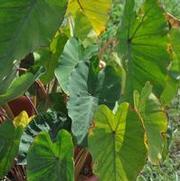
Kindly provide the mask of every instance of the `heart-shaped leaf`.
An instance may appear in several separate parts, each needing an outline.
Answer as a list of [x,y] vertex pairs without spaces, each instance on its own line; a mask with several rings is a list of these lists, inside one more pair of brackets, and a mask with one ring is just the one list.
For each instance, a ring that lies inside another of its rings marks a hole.
[[34,139],[40,132],[45,131],[49,132],[49,135],[50,133],[52,139],[56,139],[55,138],[60,129],[65,129],[69,131],[70,131],[71,127],[71,121],[66,114],[61,113],[63,112],[56,113],[58,112],[47,112],[49,113],[44,113],[40,114],[34,118],[33,119],[30,123],[25,129],[23,135],[22,135],[19,149],[18,162],[20,164],[26,164],[26,157],[30,146],[33,142]]
[[100,180],[107,181],[116,181],[120,180],[125,181],[135,180],[140,171],[145,163],[146,155],[146,150],[144,142],[144,130],[139,117],[137,113],[133,111],[129,107],[128,103],[121,103],[114,114],[106,105],[100,105],[95,115],[95,126],[90,132],[88,141],[89,149],[93,157],[94,161],[94,170],[98,177],[99,176]]
[[68,113],[72,120],[72,131],[77,139],[78,143],[81,143],[83,139],[86,135],[89,127],[92,122],[93,116],[98,104],[105,104],[112,108],[114,107],[115,103],[119,98],[120,94],[120,89],[121,77],[120,73],[110,66],[108,66],[103,70],[101,72],[97,66],[97,61],[92,61],[91,64],[88,62],[83,62],[79,63],[72,73],[69,83],[69,89],[70,97],[68,103]]
[[58,133],[55,142],[52,142],[50,136],[47,132],[43,132],[38,135],[35,140],[28,153],[28,157],[27,162],[28,160],[27,173],[28,181],[49,181],[49,179],[53,181],[73,181],[74,176],[73,157],[73,144],[71,135],[67,131],[63,130]]
[[139,91],[143,88],[145,83],[149,81],[153,84],[153,88],[156,95],[160,96],[163,90],[166,85],[167,77],[167,68],[170,63],[170,58],[167,49],[168,36],[169,30],[168,25],[165,18],[163,9],[159,6],[157,0],[146,0],[142,7],[137,15],[135,11],[135,5],[134,0],[127,0],[125,6],[123,18],[118,35],[119,41],[119,52],[124,64],[126,68],[127,78],[125,91],[125,96],[126,100],[133,102],[133,92],[135,89]]

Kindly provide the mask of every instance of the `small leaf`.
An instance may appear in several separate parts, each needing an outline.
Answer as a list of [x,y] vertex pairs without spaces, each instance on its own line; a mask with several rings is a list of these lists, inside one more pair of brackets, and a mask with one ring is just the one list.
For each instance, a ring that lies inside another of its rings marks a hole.
[[29,118],[29,117],[26,111],[22,111],[18,116],[14,118],[13,123],[15,127],[20,127],[25,128],[29,123],[32,119],[32,117]]
[[28,181],[49,181],[49,179],[52,181],[73,181],[74,176],[73,155],[73,144],[71,135],[67,131],[63,130],[58,133],[55,142],[52,142],[50,136],[47,132],[43,132],[38,135],[35,140],[28,153],[28,158],[27,173]]

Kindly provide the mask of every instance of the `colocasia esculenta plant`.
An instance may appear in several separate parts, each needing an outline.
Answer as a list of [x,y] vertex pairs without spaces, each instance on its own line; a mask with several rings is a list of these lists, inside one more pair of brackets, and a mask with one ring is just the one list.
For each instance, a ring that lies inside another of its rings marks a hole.
[[158,166],[166,156],[168,151],[167,133],[168,117],[167,112],[171,102],[178,90],[180,74],[180,32],[179,21],[172,15],[166,12],[158,0],[147,0],[143,2],[131,0],[124,0],[122,16],[119,20],[118,28],[109,57],[110,61],[104,62],[102,55],[108,47],[108,42],[100,43],[101,36],[106,30],[106,26],[111,12],[112,0],[0,0],[0,176],[1,180],[31,181],[134,181],[143,168],[147,161]]

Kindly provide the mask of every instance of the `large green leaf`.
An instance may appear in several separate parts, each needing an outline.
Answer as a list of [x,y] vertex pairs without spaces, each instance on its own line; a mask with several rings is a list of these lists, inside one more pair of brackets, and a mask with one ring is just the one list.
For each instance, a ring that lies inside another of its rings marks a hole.
[[15,127],[12,122],[8,121],[7,121],[0,125],[0,178],[1,178],[7,174],[7,173],[10,169],[13,164],[14,160],[14,159],[18,153],[19,148],[20,138],[22,134],[23,130],[21,127]]
[[20,146],[19,148],[18,163],[21,164],[25,164],[26,162],[26,157],[30,146],[33,142],[34,138],[42,131],[48,131],[52,139],[56,139],[55,138],[60,129],[65,129],[69,131],[70,131],[71,127],[71,121],[69,117],[65,114],[61,112],[48,112],[46,113],[42,113],[37,116],[38,117],[33,118],[33,119],[25,129],[21,138]]
[[140,116],[143,123],[146,135],[146,140],[148,151],[149,160],[154,164],[158,164],[162,158],[162,155],[166,140],[166,136],[167,126],[168,121],[166,113],[164,109],[161,105],[159,101],[152,92],[152,87],[148,81],[145,86],[142,90],[140,95],[136,90],[134,93],[135,107]]
[[78,40],[74,38],[70,38],[66,44],[64,48],[64,50],[60,58],[59,57],[59,62],[58,66],[55,71],[55,74],[64,92],[68,94],[68,84],[69,78],[73,70],[78,63],[82,61],[87,60],[95,53],[93,52],[97,52],[97,48],[96,46],[90,49],[84,50],[84,49]]
[[165,18],[163,9],[159,6],[157,0],[146,0],[139,12],[137,16],[134,9],[135,5],[134,0],[126,0],[123,19],[120,28],[118,35],[119,41],[119,52],[123,60],[126,69],[127,75],[126,87],[125,92],[125,99],[132,102],[133,92],[136,89],[140,91],[146,82],[146,81],[150,81],[153,85],[155,93],[159,96],[162,92],[166,83],[167,67],[170,63],[170,59],[167,50],[167,44],[168,26]]
[[58,133],[55,143],[54,141],[53,143],[50,137],[50,136],[47,132],[43,132],[38,135],[28,153],[28,160],[27,173],[28,181],[49,181],[49,179],[52,181],[73,181],[74,174],[73,159],[73,144],[71,135],[67,131],[63,130]]
[[72,73],[69,83],[69,90],[70,96],[67,107],[68,107],[68,113],[72,120],[72,131],[77,139],[78,143],[80,143],[86,135],[92,121],[94,113],[98,104],[105,104],[112,108],[114,107],[115,103],[119,98],[120,94],[120,81],[121,83],[120,73],[110,66],[107,66],[104,70],[100,71],[97,65],[93,65],[95,61],[92,61],[91,64],[88,62],[83,62],[79,63]]
[[0,80],[4,79],[3,78],[10,69],[14,60],[19,60],[23,58],[30,52],[40,47],[43,47],[48,45],[51,39],[61,24],[63,20],[66,9],[66,0],[32,0],[1,0],[0,7],[1,11],[0,12],[0,63]]
[[18,97],[24,94],[24,93],[35,81],[44,71],[44,70],[41,66],[34,74],[30,72],[28,72],[14,79],[4,93],[0,94],[0,105],[1,105]]
[[135,180],[140,171],[143,167],[145,163],[146,157],[146,150],[144,142],[144,130],[139,117],[138,114],[130,109],[128,103],[123,103],[118,106],[116,113],[113,113],[106,105],[101,105],[98,109],[95,115],[95,128],[93,128],[89,135],[88,144],[89,142],[89,149],[93,157],[94,161],[94,170],[98,177],[99,176],[100,180],[107,181],[131,181]]

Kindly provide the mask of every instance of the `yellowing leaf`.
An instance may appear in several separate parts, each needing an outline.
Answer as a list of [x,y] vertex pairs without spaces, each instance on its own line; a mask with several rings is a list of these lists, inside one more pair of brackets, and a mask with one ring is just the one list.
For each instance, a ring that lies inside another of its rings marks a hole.
[[142,93],[138,93],[138,91],[135,91],[134,96],[135,101],[136,99],[135,108],[141,118],[141,120],[143,124],[145,132],[145,141],[148,151],[148,157],[150,161],[154,164],[158,165],[162,159],[165,146],[166,142],[166,138],[165,134],[167,131],[167,126],[168,121],[167,120],[167,116],[160,102],[156,96],[152,93],[152,85],[148,82],[147,82],[141,92]]
[[69,3],[67,13],[72,13],[74,16],[77,11],[82,11],[85,16],[89,19],[89,21],[94,29],[98,35],[103,31],[105,30],[105,26],[107,22],[109,16],[108,15],[109,12],[111,8],[112,2],[112,0],[70,0]]
[[34,117],[29,117],[26,111],[22,111],[18,116],[14,118],[13,123],[15,126],[16,127],[21,127],[25,128],[29,123],[32,119]]

